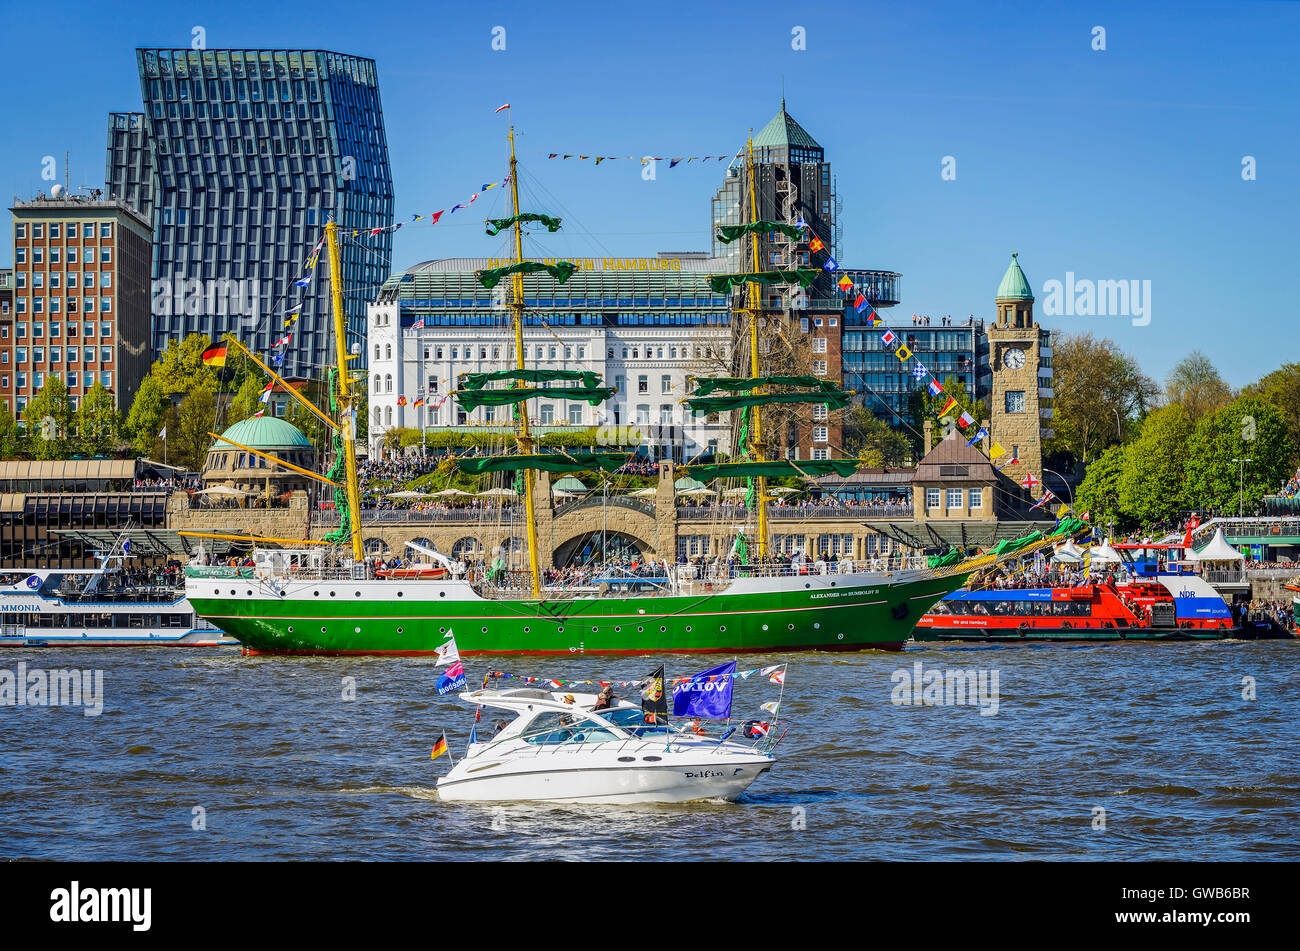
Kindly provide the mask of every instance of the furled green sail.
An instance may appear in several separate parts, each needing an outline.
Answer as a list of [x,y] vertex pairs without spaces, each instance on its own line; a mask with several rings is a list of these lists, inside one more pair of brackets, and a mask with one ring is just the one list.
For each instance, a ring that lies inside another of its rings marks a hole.
[[324,536],[324,541],[336,546],[351,538],[351,510],[346,486],[344,482],[346,473],[346,458],[340,433],[335,430],[333,437],[334,461],[325,476],[337,483],[334,490],[335,506],[340,515],[340,524],[338,529]]
[[748,407],[779,403],[817,403],[824,404],[831,409],[840,409],[848,404],[851,394],[841,391],[818,391],[816,392],[710,396],[689,398],[685,401],[694,412],[702,413],[723,412]]
[[500,268],[477,271],[475,276],[486,289],[493,289],[503,277],[518,273],[526,274],[545,271],[561,284],[565,283],[579,267],[575,263],[563,261],[552,264],[544,264],[539,262],[525,261]]
[[699,480],[706,481],[716,478],[755,476],[765,476],[770,478],[806,475],[811,476],[837,475],[846,477],[855,472],[861,463],[855,459],[836,459],[832,460],[803,460],[796,462],[781,460],[715,464],[702,464],[682,466],[678,470]]
[[760,386],[771,385],[781,385],[815,387],[823,390],[834,391],[839,388],[835,382],[812,376],[794,376],[776,375],[772,376],[736,378],[730,377],[706,377],[696,378],[697,387],[694,396],[704,396],[718,389],[735,391],[750,390]]
[[709,285],[715,293],[724,294],[733,288],[752,282],[764,284],[790,284],[797,283],[804,287],[811,285],[821,271],[817,269],[799,269],[797,270],[782,270],[736,274],[714,275],[709,277]]
[[535,213],[521,213],[508,218],[490,219],[486,221],[487,226],[486,235],[494,236],[517,223],[536,222],[543,224],[549,232],[553,233],[559,230],[561,225],[561,219]]
[[468,373],[461,375],[460,380],[462,389],[476,390],[484,388],[488,382],[503,380],[516,380],[539,383],[561,380],[581,381],[584,387],[597,387],[600,383],[600,374],[589,371],[558,369],[551,370],[541,369],[510,369],[497,371],[477,373]]
[[530,469],[551,472],[574,472],[592,469],[614,471],[626,463],[629,457],[627,453],[547,453],[476,457],[458,457],[453,462],[461,471],[471,474],[477,474]]
[[560,386],[539,386],[502,389],[476,389],[455,391],[455,396],[458,404],[468,412],[482,406],[499,406],[519,403],[538,396],[585,401],[595,407],[612,397],[616,391],[615,387]]
[[795,240],[802,240],[804,236],[802,229],[792,225],[762,220],[744,225],[719,226],[718,240],[724,244],[733,241],[747,233],[756,233],[761,234],[775,231],[785,234]]

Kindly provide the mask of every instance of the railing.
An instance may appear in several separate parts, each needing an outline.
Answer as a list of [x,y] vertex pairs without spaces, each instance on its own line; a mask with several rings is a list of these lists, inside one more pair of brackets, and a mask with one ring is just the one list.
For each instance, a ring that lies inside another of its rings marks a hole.
[[[458,508],[445,510],[383,509],[361,509],[361,521],[363,525],[379,523],[414,524],[430,524],[442,522],[463,523],[485,521],[503,521],[513,519],[523,519],[523,507],[493,506],[474,508]],[[312,520],[322,525],[337,525],[340,520],[338,509],[329,509],[313,513]]]
[[610,506],[630,509],[649,515],[654,515],[656,510],[654,504],[625,496],[611,496],[603,499],[599,494],[579,499],[567,501],[555,507],[555,513],[557,517],[571,511],[587,508],[601,508],[606,502]]
[[1207,570],[1200,575],[1208,584],[1226,584],[1245,583],[1249,580],[1245,571],[1241,569],[1233,569],[1229,570]]
[[[891,519],[912,518],[912,504],[898,505],[877,505],[868,503],[849,506],[832,505],[792,506],[768,505],[768,519]],[[700,519],[717,518],[746,519],[749,513],[745,505],[723,504],[708,506],[678,506],[677,517],[684,519]]]

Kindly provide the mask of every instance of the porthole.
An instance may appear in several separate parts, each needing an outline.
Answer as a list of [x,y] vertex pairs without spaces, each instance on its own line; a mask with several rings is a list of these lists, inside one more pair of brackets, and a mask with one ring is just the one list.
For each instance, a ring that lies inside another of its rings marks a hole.
[[813,626],[814,628],[819,630],[820,628],[820,624],[819,622],[815,622]]
[[439,592],[439,596],[441,597],[445,597],[446,596],[446,592],[447,591],[443,590]]
[[530,632],[530,628],[526,625],[523,629],[524,634],[525,633],[529,633]]
[[286,629],[289,633],[293,633],[294,630],[294,626],[290,626]]
[[769,628],[770,627],[766,624],[762,624],[762,630],[766,632]]
[[634,762],[636,757],[629,756],[622,756],[618,757],[618,762]]
[[792,624],[788,624],[788,629],[792,631],[793,631],[795,626]]
[[721,632],[725,632],[726,630],[726,626],[724,625],[720,625],[719,627],[719,631]]
[[662,760],[662,757],[655,755],[642,757],[643,761],[657,762]]
[[233,588],[232,590],[231,588],[230,593],[231,596],[235,596],[236,592]]
[[644,627],[638,626],[637,631],[638,633],[642,633],[644,631]]
[[250,597],[253,595],[253,591],[251,589],[246,591],[246,596]]
[[320,592],[321,591],[317,590],[313,592],[314,597],[318,597],[320,596]]
[[214,589],[214,595],[218,595],[220,594],[220,590],[221,589],[218,588]]
[[692,630],[692,627],[688,625],[688,626],[685,627],[685,631],[689,634]]
[[404,596],[404,592],[400,591],[396,593],[398,594],[396,596],[400,598]]
[[805,583],[805,589],[810,588],[810,583]]
[[564,627],[560,625],[557,630],[558,633],[563,633],[564,631]]
[[594,625],[591,629],[593,633],[598,633],[598,628]]
[[439,633],[441,634],[445,634],[446,632],[446,628],[444,627],[440,627],[439,629]]
[[321,634],[325,634],[327,631],[326,627],[321,627]]
[[336,592],[332,589],[329,593],[329,596],[332,598],[336,596]]
[[402,627],[398,627],[396,630],[398,634],[403,634],[404,630]]
[[832,581],[830,584],[831,587],[835,587],[837,584],[837,582]]
[[666,633],[666,626],[661,626],[660,628],[660,632],[662,633]]
[[486,634],[489,630],[485,627],[481,627],[481,633]]
[[361,629],[358,625],[357,627],[354,627],[354,633],[358,633],[357,634],[361,633]]
[[362,596],[362,592],[358,591],[355,591],[355,596],[359,598]]

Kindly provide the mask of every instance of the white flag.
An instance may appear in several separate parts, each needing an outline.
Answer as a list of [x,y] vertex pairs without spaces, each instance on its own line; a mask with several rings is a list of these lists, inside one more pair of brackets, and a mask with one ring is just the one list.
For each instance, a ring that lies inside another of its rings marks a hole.
[[158,438],[166,439],[166,427],[165,425],[159,434]]
[[461,659],[453,636],[449,634],[447,641],[435,648],[435,652],[438,658],[438,660],[435,666],[443,666],[455,663]]
[[774,716],[778,714],[780,705],[780,701],[770,701],[762,704],[761,709],[774,715]]

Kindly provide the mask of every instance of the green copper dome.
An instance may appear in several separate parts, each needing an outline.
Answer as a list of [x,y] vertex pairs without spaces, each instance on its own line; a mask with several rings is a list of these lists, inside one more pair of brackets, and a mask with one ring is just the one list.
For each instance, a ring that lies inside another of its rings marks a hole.
[[270,449],[301,448],[311,449],[312,445],[302,432],[286,421],[270,416],[246,419],[231,426],[222,434],[225,438],[251,448],[262,450]]
[[1034,300],[1034,295],[1027,279],[1017,260],[1018,254],[1013,251],[1011,262],[1001,281],[996,294],[995,300],[1013,299]]
[[794,148],[817,150],[822,148],[803,127],[787,113],[783,97],[779,113],[759,132],[753,137],[753,145],[756,149],[765,147]]

